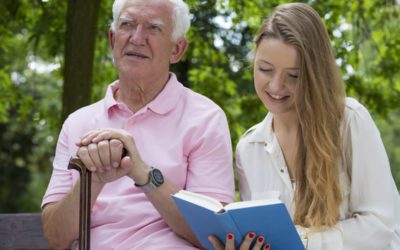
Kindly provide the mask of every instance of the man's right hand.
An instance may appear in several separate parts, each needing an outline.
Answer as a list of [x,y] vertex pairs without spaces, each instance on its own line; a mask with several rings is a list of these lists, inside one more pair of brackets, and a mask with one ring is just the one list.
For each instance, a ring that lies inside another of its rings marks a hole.
[[121,158],[123,154],[123,145],[121,141],[117,139],[112,139],[110,140],[103,140],[97,143],[91,143],[87,145],[79,144],[80,145],[77,152],[77,156],[78,156],[87,169],[93,173],[92,178],[92,182],[99,182],[100,184],[104,184],[118,179],[123,176],[127,175],[130,169],[125,167],[126,165],[121,164]]
[[[141,185],[148,182],[148,173],[150,169],[149,165],[143,161],[137,149],[132,135],[123,130],[103,128],[90,131],[83,136],[76,144],[79,148],[77,154],[85,165],[89,170],[96,173],[95,176],[97,176],[99,181],[104,184],[115,180],[125,175],[131,178],[136,184]],[[127,155],[121,159],[124,147],[127,151]]]

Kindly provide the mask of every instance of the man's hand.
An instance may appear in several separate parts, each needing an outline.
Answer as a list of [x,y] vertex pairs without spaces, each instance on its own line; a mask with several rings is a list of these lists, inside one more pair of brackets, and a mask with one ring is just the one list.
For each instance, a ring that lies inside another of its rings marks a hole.
[[[100,182],[104,184],[115,180],[126,175],[132,178],[139,185],[146,183],[148,179],[149,166],[142,160],[138,152],[132,136],[124,130],[110,129],[96,129],[98,130],[93,130],[84,135],[76,144],[78,147],[77,155],[89,170],[94,173],[98,180]],[[128,154],[121,159],[124,147]]]

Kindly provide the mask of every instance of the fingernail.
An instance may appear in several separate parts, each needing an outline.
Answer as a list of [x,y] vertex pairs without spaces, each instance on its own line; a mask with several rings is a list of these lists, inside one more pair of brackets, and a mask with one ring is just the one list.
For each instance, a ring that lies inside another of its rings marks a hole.
[[249,238],[251,239],[255,237],[255,233],[251,232],[249,234]]
[[259,236],[261,237],[258,237],[258,242],[263,242],[264,241],[264,237],[263,236]]
[[270,244],[268,243],[266,243],[264,248],[265,250],[269,250],[270,248]]
[[231,233],[229,233],[227,237],[228,237],[229,240],[233,239],[234,237],[235,236]]
[[114,162],[113,165],[114,168],[118,167],[119,164],[116,162]]

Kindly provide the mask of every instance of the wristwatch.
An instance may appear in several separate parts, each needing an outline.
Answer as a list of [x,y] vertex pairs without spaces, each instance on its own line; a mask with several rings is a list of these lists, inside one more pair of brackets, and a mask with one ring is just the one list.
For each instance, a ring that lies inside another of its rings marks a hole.
[[142,185],[137,185],[135,182],[135,186],[140,188],[142,191],[146,193],[156,189],[164,183],[164,179],[162,174],[160,170],[156,168],[152,167],[150,168],[148,182]]

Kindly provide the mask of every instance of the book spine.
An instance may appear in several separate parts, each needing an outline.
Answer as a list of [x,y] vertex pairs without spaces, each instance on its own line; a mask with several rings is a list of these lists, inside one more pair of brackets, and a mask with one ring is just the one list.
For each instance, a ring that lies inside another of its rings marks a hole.
[[219,240],[225,244],[227,234],[230,233],[234,234],[235,245],[235,249],[239,249],[241,243],[245,236],[240,231],[229,212],[226,211],[222,213],[218,213],[216,217],[218,220],[220,225],[224,230],[224,237]]

